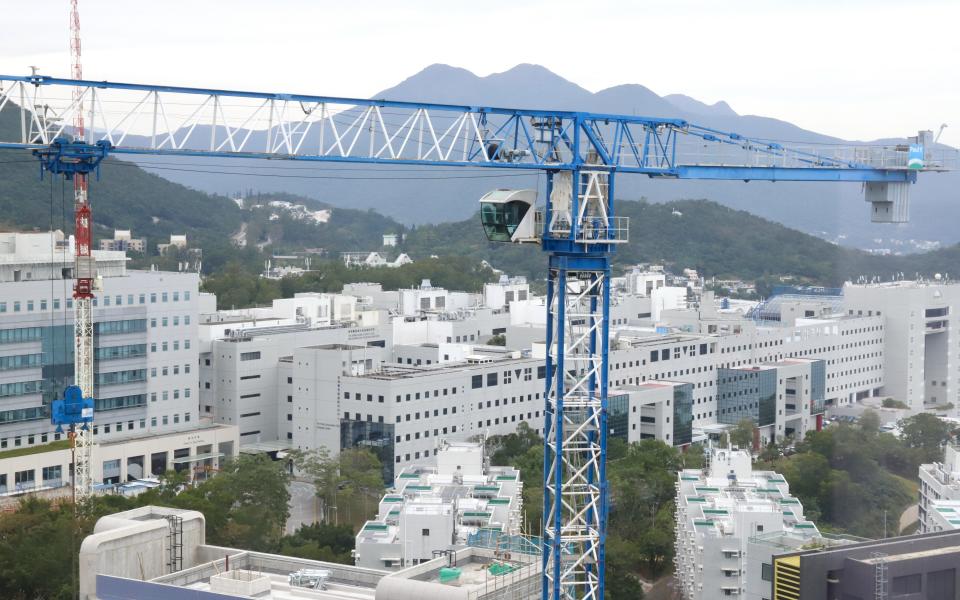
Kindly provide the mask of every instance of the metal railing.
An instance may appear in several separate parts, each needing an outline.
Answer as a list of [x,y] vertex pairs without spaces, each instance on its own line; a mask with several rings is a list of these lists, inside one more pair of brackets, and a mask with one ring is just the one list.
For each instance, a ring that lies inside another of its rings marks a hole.
[[[575,241],[584,244],[620,244],[629,242],[629,217],[615,217],[586,217],[576,232]],[[552,230],[547,233],[548,237],[552,239],[565,239],[570,238],[571,226],[562,224],[553,226]],[[534,229],[538,237],[543,234],[546,216],[544,209],[538,209],[535,213]]]

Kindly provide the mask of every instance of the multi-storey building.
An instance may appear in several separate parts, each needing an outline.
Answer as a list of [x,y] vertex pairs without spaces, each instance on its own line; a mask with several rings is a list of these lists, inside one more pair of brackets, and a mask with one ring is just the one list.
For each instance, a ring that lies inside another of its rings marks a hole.
[[[943,502],[952,503],[960,502],[960,449],[954,442],[945,446],[943,462],[920,465],[919,470],[920,485],[919,490],[918,516],[920,523],[920,532],[936,531],[938,526],[948,525],[939,518],[949,512],[952,519],[960,518],[960,512],[955,517],[952,510],[937,510],[944,507]],[[956,504],[950,504],[951,509]]]
[[146,251],[147,242],[145,238],[133,238],[130,230],[115,230],[113,239],[101,239],[99,243],[101,251],[118,251],[122,252],[131,251],[142,253]]
[[818,533],[815,524],[805,519],[800,501],[790,495],[787,481],[778,473],[752,470],[750,455],[745,451],[711,448],[709,468],[703,470],[685,469],[678,474],[676,512],[675,574],[684,598],[690,600],[745,595],[748,577],[747,546],[752,536],[774,532],[802,532],[809,535]]
[[[95,251],[98,290],[94,302],[94,383],[95,417],[92,430],[97,447],[92,468],[98,483],[159,474],[140,453],[128,471],[126,445],[146,436],[165,436],[193,429],[205,429],[193,443],[204,447],[233,439],[229,431],[216,433],[199,422],[197,384],[199,281],[197,274],[127,270],[124,252]],[[53,487],[69,481],[69,476],[55,477],[70,464],[41,445],[61,439],[49,419],[49,406],[73,380],[73,304],[72,291],[73,243],[59,231],[50,233],[0,233],[0,451],[38,447],[25,458],[0,460],[0,478],[6,477],[10,492],[38,487]],[[182,450],[182,442],[176,436],[165,439]],[[149,454],[162,451],[155,444],[149,445]],[[166,469],[173,460],[163,462]]]
[[954,404],[953,414],[957,416],[960,405],[960,386],[958,382],[958,366],[960,362],[960,319],[957,308],[960,303],[960,284],[946,282],[939,277],[931,281],[897,281],[877,284],[857,285],[847,284],[843,290],[845,308],[850,316],[873,315],[882,316],[886,328],[883,351],[885,380],[882,393],[905,403],[916,411],[935,406]]
[[[197,274],[126,270],[124,253],[95,251],[100,289],[94,301],[95,370],[94,391],[96,402],[95,436],[104,439],[112,435],[132,431],[160,431],[196,421],[197,309],[199,279]],[[72,247],[60,232],[36,234],[0,234],[0,432],[0,449],[43,443],[55,438],[49,419],[48,406],[73,380],[73,350]]]
[[521,533],[522,485],[519,471],[509,466],[488,466],[485,462],[482,443],[453,443],[440,441],[435,459],[406,467],[396,476],[393,491],[381,498],[375,519],[366,522],[357,535],[354,556],[356,565],[365,568],[392,569],[419,564],[431,560],[439,552],[466,545],[472,536],[488,531],[515,537]]
[[808,431],[821,430],[823,422],[825,386],[825,361],[795,358],[782,360],[775,363],[718,370],[718,422],[733,425],[744,419],[750,419],[755,425],[755,448],[785,436],[802,439]]

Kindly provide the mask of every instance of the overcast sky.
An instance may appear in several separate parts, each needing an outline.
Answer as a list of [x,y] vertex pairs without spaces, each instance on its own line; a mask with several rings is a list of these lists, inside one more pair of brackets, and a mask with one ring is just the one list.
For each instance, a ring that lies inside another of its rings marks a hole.
[[[808,129],[849,139],[865,140],[912,135],[920,128],[938,129],[941,122],[951,124],[940,140],[960,147],[960,1],[674,0],[667,2],[588,0],[488,0],[481,2],[377,0],[328,2],[317,0],[80,0],[85,78],[347,96],[371,96],[437,61],[465,68],[482,75],[503,71],[520,62],[537,63],[592,91],[623,83],[641,83],[659,94],[683,93],[708,103],[725,99],[737,112],[785,119]],[[0,74],[27,74],[29,65],[38,65],[43,74],[69,77],[68,0],[2,0],[3,33],[0,37]]]

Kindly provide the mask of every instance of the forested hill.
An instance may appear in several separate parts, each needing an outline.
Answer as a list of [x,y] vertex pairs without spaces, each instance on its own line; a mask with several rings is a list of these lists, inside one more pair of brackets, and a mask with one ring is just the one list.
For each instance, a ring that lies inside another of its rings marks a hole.
[[[148,237],[149,254],[171,234],[186,234],[192,245],[204,248],[204,273],[216,272],[231,262],[240,262],[249,272],[258,272],[268,254],[289,253],[308,248],[323,248],[329,258],[336,259],[339,252],[385,250],[380,247],[383,233],[406,233],[404,244],[389,253],[405,252],[415,259],[456,256],[488,261],[494,268],[538,280],[544,278],[544,258],[537,248],[487,243],[476,217],[458,222],[409,228],[375,212],[330,207],[315,200],[288,195],[247,193],[242,207],[229,198],[199,192],[148,173],[130,163],[110,159],[103,164],[100,181],[91,177],[90,194],[94,210],[95,238],[111,237],[114,229],[131,229],[136,237]],[[618,215],[630,217],[630,243],[617,248],[614,264],[620,267],[640,262],[661,263],[678,270],[689,266],[708,276],[761,279],[788,274],[812,283],[835,284],[862,276],[888,278],[894,273],[960,273],[960,245],[919,256],[879,257],[835,245],[744,212],[704,200],[685,200],[665,204],[618,201]],[[72,190],[69,183],[55,177],[40,181],[37,161],[26,151],[0,150],[0,228],[24,230],[55,228],[72,230]],[[271,204],[277,200],[301,206],[308,212],[331,210],[326,222]],[[0,129],[12,127],[14,114],[8,108],[0,113]],[[233,242],[240,237],[247,245],[240,250]]]
[[[742,211],[735,210],[707,200],[685,200],[668,203],[649,203],[641,201],[618,201],[616,214],[630,218],[630,243],[617,247],[614,264],[621,267],[638,263],[658,263],[677,270],[688,267],[697,269],[701,275],[758,279],[788,274],[812,283],[836,285],[861,276],[889,279],[895,272],[928,274],[960,271],[960,245],[924,254],[901,256],[876,256],[857,250],[844,248]],[[404,250],[412,256],[451,253],[472,255],[488,261],[495,268],[543,279],[544,258],[533,248],[488,243],[479,226],[478,217],[466,221],[419,227],[412,231],[404,245]]]

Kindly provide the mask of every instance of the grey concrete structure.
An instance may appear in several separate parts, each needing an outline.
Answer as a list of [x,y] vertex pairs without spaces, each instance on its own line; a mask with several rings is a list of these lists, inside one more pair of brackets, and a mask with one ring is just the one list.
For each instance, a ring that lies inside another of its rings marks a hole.
[[957,576],[960,569],[960,531],[947,531],[784,553],[774,556],[772,564],[762,568],[770,574],[769,595],[760,596],[771,600],[870,600],[879,597],[918,600],[955,600],[960,586]]

